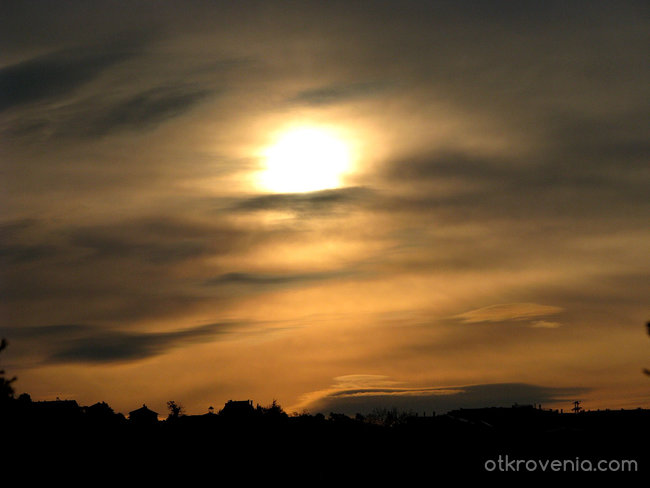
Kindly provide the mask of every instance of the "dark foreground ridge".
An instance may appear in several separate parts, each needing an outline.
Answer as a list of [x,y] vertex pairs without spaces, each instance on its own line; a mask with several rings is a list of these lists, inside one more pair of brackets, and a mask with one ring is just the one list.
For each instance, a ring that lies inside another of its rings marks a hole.
[[[0,486],[61,480],[69,486],[120,483],[150,485],[182,481],[183,486],[230,483],[313,486],[328,482],[368,485],[390,482],[398,486],[438,484],[441,480],[492,479],[515,479],[520,476],[568,476],[579,479],[592,475],[620,480],[630,478],[647,480],[650,463],[650,409],[585,411],[576,400],[570,413],[531,405],[454,410],[442,415],[381,410],[352,418],[341,413],[287,415],[278,403],[254,407],[251,400],[228,402],[216,414],[212,406],[204,415],[184,415],[182,406],[171,400],[167,405],[170,413],[164,421],[144,404],[124,416],[103,402],[81,407],[75,400],[33,401],[25,392],[16,398],[13,385],[17,378],[6,378],[0,369],[0,462],[3,469]],[[0,352],[8,345],[4,339],[0,340]]]
[[[268,477],[329,479],[343,476],[360,480],[382,479],[405,480],[424,474],[434,478],[443,473],[461,478],[468,476],[530,475],[531,471],[522,462],[529,459],[541,462],[534,471],[536,475],[552,474],[590,476],[585,461],[592,463],[595,471],[597,461],[634,461],[634,466],[626,469],[620,466],[608,475],[623,477],[626,470],[644,476],[648,470],[650,422],[650,409],[561,412],[530,406],[454,410],[444,415],[417,415],[384,410],[352,418],[342,414],[287,415],[276,402],[267,407],[254,406],[251,401],[229,402],[216,414],[212,409],[204,415],[182,415],[181,407],[170,401],[170,415],[165,421],[144,405],[125,416],[115,413],[106,402],[84,407],[71,400],[32,402],[27,395],[3,402],[1,414],[2,446],[10,451],[3,457],[17,463],[27,460],[58,470],[93,469],[111,475],[128,466],[130,475],[137,473],[144,477],[189,476],[212,473],[219,477],[227,473],[260,479]],[[555,460],[563,462],[563,468],[553,471],[549,463]],[[511,460],[521,460],[518,466]]]

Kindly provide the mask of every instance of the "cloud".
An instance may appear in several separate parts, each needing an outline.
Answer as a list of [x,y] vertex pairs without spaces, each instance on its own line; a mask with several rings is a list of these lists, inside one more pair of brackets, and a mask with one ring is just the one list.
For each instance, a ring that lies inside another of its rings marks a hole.
[[42,326],[4,328],[2,333],[23,346],[28,343],[38,350],[44,350],[44,364],[65,363],[85,363],[96,364],[135,361],[162,354],[174,348],[198,342],[216,340],[217,336],[229,333],[246,324],[244,323],[216,323],[168,332],[136,332],[108,329],[104,326],[96,326],[81,324],[69,324]]
[[331,271],[304,273],[272,274],[268,273],[247,273],[235,272],[223,274],[208,280],[204,283],[209,286],[224,285],[237,285],[259,287],[288,285],[331,280],[344,278],[356,275],[351,271],[339,270]]
[[229,225],[207,224],[180,219],[151,217],[132,220],[111,224],[81,227],[67,230],[71,246],[92,250],[94,258],[123,258],[136,257],[154,263],[173,263],[211,254],[223,254],[235,249],[238,245],[250,240],[250,232]]
[[397,384],[397,382],[384,375],[358,374],[353,374],[351,375],[345,375],[334,378],[336,386],[342,389],[385,386],[392,386]]
[[142,130],[153,127],[164,121],[182,115],[214,92],[210,90],[193,87],[175,86],[148,89],[116,103],[93,121],[85,134],[92,136],[101,136],[112,132],[124,130]]
[[341,208],[346,208],[360,204],[373,196],[373,191],[363,187],[347,187],[343,188],[303,193],[295,193],[273,194],[257,196],[240,200],[232,206],[232,210],[239,211],[289,211],[301,214],[308,214],[312,213],[323,214]]
[[[223,269],[208,262],[211,258],[245,254],[276,238],[272,231],[255,225],[237,225],[231,221],[210,215],[201,217],[196,211],[192,218],[170,215],[155,215],[115,221],[102,221],[92,224],[39,221],[8,221],[0,229],[0,261],[3,267],[0,286],[4,299],[2,313],[4,323],[34,324],[55,322],[62,323],[106,323],[133,324],[141,319],[178,318],[217,303],[223,305],[222,293],[218,290],[202,288],[200,284]],[[228,298],[231,304],[237,298],[231,294]],[[288,231],[283,231],[281,237],[286,237]]]
[[6,264],[27,263],[41,260],[42,259],[56,254],[57,250],[56,246],[48,245],[23,245],[19,244],[15,245],[4,245],[0,244],[0,261]]
[[519,321],[544,316],[560,314],[565,309],[555,306],[542,305],[533,303],[510,303],[508,304],[498,304],[462,313],[454,316],[454,318],[459,319],[464,323],[500,322],[503,321]]
[[539,320],[539,321],[532,322],[530,326],[533,328],[543,328],[552,329],[557,328],[562,326],[561,322],[556,322],[543,320]]
[[15,107],[41,100],[59,98],[69,94],[79,87],[95,78],[106,69],[135,55],[139,50],[136,45],[123,43],[93,47],[83,47],[58,51],[5,67],[0,70],[0,112]]
[[[633,209],[648,206],[643,191],[647,183],[647,173],[642,168],[642,159],[639,155],[647,144],[627,120],[611,119],[605,117],[583,141],[580,135],[573,139],[567,138],[566,134],[579,134],[585,129],[579,123],[569,124],[565,121],[548,136],[548,142],[535,153],[528,155],[499,154],[487,155],[465,151],[459,148],[395,159],[386,163],[380,175],[382,179],[410,187],[407,195],[396,186],[385,206],[398,211],[431,212],[456,218],[460,215],[473,220],[486,219],[519,219],[552,218],[558,221],[574,220],[577,216],[589,221],[616,216],[625,208]],[[620,135],[612,126],[631,126],[628,135]],[[554,133],[564,128],[561,138]]]
[[13,236],[23,231],[34,227],[38,222],[38,220],[34,218],[27,218],[23,219],[11,220],[8,221],[0,222],[0,239],[5,239]]
[[21,219],[8,221],[0,223],[0,262],[6,266],[14,264],[27,263],[38,261],[44,258],[57,254],[57,247],[48,243],[39,243],[29,242],[29,237],[32,232],[38,228],[40,223],[37,219],[32,218],[30,219]]
[[329,105],[352,100],[356,100],[381,94],[387,88],[388,84],[379,82],[367,82],[365,83],[357,83],[336,85],[332,85],[303,91],[299,93],[294,97],[290,99],[290,103],[302,104],[318,106],[321,105]]
[[359,413],[368,413],[377,408],[395,408],[402,411],[445,413],[457,408],[509,407],[515,404],[545,404],[572,401],[589,390],[578,387],[549,387],[523,383],[502,383],[444,387],[404,387],[390,386],[391,382],[386,377],[377,376],[378,383],[373,383],[372,377],[365,377],[366,388],[347,388],[345,381],[339,381],[329,389],[308,394],[303,397],[303,402],[297,409],[307,409],[313,413],[320,412],[325,413],[334,412],[352,415]]
[[145,85],[145,89],[135,86],[129,87],[129,91],[136,90],[133,94],[117,96],[110,94],[93,94],[82,99],[62,106],[52,106],[27,115],[12,122],[5,130],[14,138],[37,136],[42,140],[60,140],[64,138],[68,141],[79,138],[98,138],[116,133],[131,132],[140,132],[153,129],[165,122],[181,116],[209,98],[218,94],[221,90],[214,87],[184,84],[171,81],[163,86],[155,86],[160,82],[156,81]]

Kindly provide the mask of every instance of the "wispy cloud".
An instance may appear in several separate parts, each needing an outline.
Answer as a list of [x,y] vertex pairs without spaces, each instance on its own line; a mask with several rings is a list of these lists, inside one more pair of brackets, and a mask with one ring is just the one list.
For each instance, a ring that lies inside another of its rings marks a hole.
[[370,189],[362,187],[348,187],[344,188],[302,193],[294,193],[259,195],[243,199],[233,204],[232,210],[239,211],[279,211],[294,212],[303,216],[311,214],[323,214],[360,205],[372,198],[374,192]]
[[135,257],[152,262],[160,263],[181,261],[205,255],[226,253],[251,240],[250,231],[222,223],[205,223],[177,218],[155,216],[110,224],[90,226],[69,229],[66,233],[72,246],[90,250],[95,258],[109,258],[126,259]]
[[554,329],[562,326],[563,325],[559,322],[542,320],[540,320],[532,322],[530,326],[533,328],[539,328]]
[[214,341],[221,335],[231,333],[250,324],[227,322],[209,324],[165,332],[143,332],[109,329],[105,326],[96,326],[84,324],[75,324],[3,328],[3,333],[20,343],[23,347],[27,344],[31,344],[38,350],[42,351],[44,364],[65,363],[78,363],[99,364],[136,361],[163,354],[171,349],[202,341]]
[[327,105],[356,100],[379,95],[388,88],[389,84],[381,82],[367,82],[365,83],[359,83],[332,85],[306,90],[299,93],[290,99],[290,103],[304,104],[309,105]]
[[15,107],[41,100],[58,98],[69,94],[79,87],[95,78],[103,71],[114,65],[132,57],[140,51],[139,44],[116,43],[97,46],[93,48],[83,47],[58,51],[5,67],[0,70],[0,112]]
[[527,320],[533,318],[554,315],[561,313],[564,309],[556,306],[542,305],[534,303],[511,303],[507,304],[498,304],[473,310],[456,315],[452,318],[460,319],[463,323],[473,323],[492,322],[515,321]]
[[142,130],[154,127],[160,123],[183,114],[213,93],[209,90],[195,87],[175,86],[177,87],[159,87],[146,90],[129,97],[116,103],[94,119],[85,131],[88,136],[99,136],[122,130]]
[[235,285],[259,287],[289,285],[293,284],[296,285],[304,283],[326,281],[337,279],[342,279],[357,275],[351,270],[334,270],[332,271],[276,274],[264,273],[250,273],[236,272],[228,273],[209,279],[204,283],[209,286],[230,285]]

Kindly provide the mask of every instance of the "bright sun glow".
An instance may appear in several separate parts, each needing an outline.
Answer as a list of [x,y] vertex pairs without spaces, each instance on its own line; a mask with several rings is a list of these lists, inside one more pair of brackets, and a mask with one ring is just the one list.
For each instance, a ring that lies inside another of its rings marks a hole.
[[306,192],[341,187],[343,175],[350,170],[351,158],[349,147],[339,138],[326,130],[318,128],[298,128],[285,133],[271,146],[264,151],[265,169],[259,174],[259,184],[269,191],[285,193]]

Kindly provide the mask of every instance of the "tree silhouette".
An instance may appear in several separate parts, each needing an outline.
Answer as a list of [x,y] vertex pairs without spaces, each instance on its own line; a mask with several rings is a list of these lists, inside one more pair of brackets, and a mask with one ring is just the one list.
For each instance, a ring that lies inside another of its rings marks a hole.
[[364,419],[365,422],[388,427],[402,423],[410,417],[415,416],[414,412],[400,411],[396,408],[389,409],[385,408],[375,407]]
[[[0,369],[0,403],[14,398],[14,388],[10,385],[18,379],[15,377],[8,379],[4,377],[5,371]],[[4,337],[0,341],[0,352],[2,351],[7,347],[8,343]]]
[[170,414],[169,412],[168,420],[172,420],[177,419],[181,416],[184,415],[184,411],[182,405],[178,404],[174,401],[173,400],[167,402],[167,406],[169,410]]
[[264,416],[268,418],[274,419],[287,418],[288,416],[280,405],[277,400],[273,399],[272,403],[265,407],[258,407],[258,411]]

